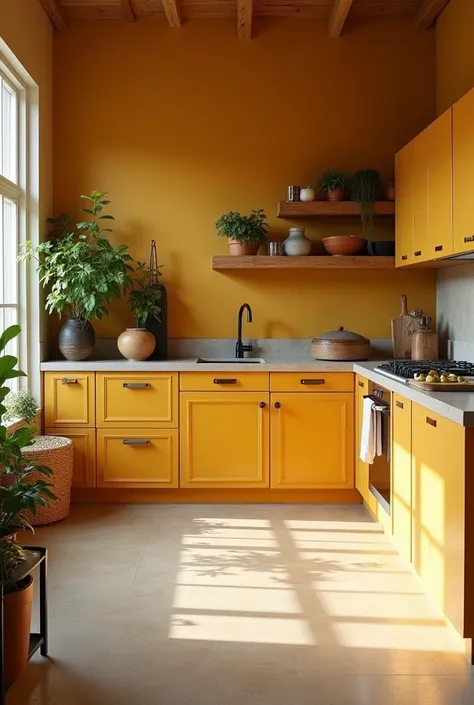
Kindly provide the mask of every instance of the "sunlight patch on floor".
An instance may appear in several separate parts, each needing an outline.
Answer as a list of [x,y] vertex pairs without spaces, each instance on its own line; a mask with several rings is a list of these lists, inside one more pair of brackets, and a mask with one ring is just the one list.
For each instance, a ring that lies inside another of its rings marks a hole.
[[178,639],[271,644],[314,646],[315,642],[313,635],[305,619],[289,619],[225,615],[225,616],[218,615],[177,613],[172,618],[169,635],[173,639]]
[[301,608],[295,593],[293,589],[269,590],[262,588],[238,587],[177,585],[172,608],[177,609],[237,612],[275,613],[288,614],[301,614]]

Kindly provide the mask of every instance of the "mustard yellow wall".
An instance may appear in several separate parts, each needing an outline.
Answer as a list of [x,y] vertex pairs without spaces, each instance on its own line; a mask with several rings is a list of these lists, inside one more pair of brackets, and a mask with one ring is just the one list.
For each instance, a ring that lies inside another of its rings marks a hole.
[[[282,236],[293,223],[276,219],[277,201],[285,197],[287,184],[311,182],[323,168],[378,168],[386,180],[393,175],[393,154],[435,118],[435,33],[415,31],[409,22],[367,23],[336,41],[328,39],[326,22],[276,21],[256,23],[255,38],[249,43],[237,42],[235,21],[191,21],[180,30],[172,30],[158,20],[133,24],[117,21],[79,22],[55,36],[55,209],[76,210],[78,194],[93,188],[108,189],[116,219],[114,240],[127,243],[134,257],[146,259],[151,238],[156,238],[170,294],[170,335],[174,337],[234,337],[237,308],[246,300],[254,309],[253,337],[310,337],[340,324],[374,338],[390,336],[390,317],[399,314],[399,294],[407,292],[410,304],[435,314],[435,284],[432,272],[347,273],[343,272],[245,272],[234,276],[211,271],[211,254],[227,253],[227,242],[216,237],[214,222],[227,209],[243,211],[261,207],[268,212],[273,236]],[[336,231],[357,232],[358,220],[304,222],[313,240]],[[124,305],[119,304],[108,319],[96,326],[99,337],[115,336],[132,321]],[[378,221],[378,235],[387,236],[387,226]]]
[[455,102],[474,86],[474,53],[473,49],[474,33],[474,0],[452,0],[438,19],[436,31],[437,53],[437,99],[438,113],[442,112]]

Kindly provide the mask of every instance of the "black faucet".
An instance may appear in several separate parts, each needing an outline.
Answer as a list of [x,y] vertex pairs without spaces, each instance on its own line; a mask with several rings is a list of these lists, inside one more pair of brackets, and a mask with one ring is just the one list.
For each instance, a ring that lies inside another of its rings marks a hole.
[[244,310],[247,309],[247,320],[250,324],[252,321],[252,311],[248,303],[241,304],[238,314],[238,331],[236,345],[236,358],[244,358],[244,352],[251,352],[253,348],[252,344],[243,345],[242,340],[242,319]]

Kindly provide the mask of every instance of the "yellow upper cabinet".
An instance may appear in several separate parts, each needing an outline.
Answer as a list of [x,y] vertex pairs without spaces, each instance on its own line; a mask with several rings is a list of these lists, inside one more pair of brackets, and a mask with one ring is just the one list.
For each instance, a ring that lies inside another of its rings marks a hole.
[[414,190],[413,185],[414,163],[414,140],[396,154],[395,159],[395,171],[396,193],[395,207],[396,247],[396,266],[403,266],[412,263],[414,259]]
[[354,487],[354,395],[350,393],[271,393],[271,487],[281,489],[348,489]]
[[474,172],[474,88],[453,106],[453,249],[456,254],[474,249],[474,219],[473,196]]
[[74,426],[91,427],[95,426],[95,398],[94,373],[75,372],[70,374],[58,372],[47,372],[44,379],[45,389],[45,427],[61,427]]
[[412,432],[411,401],[393,393],[391,407],[393,436],[392,443],[392,470],[391,505],[393,541],[397,547],[402,557],[409,563],[411,562],[412,534],[412,457],[411,436]]
[[178,373],[141,372],[125,374],[121,373],[97,373],[97,427],[132,428],[174,428],[178,426]]
[[429,218],[428,210],[429,174],[429,161],[430,131],[428,127],[415,138],[413,146],[413,169],[411,185],[413,192],[411,197],[413,201],[413,221],[414,225],[413,238],[413,262],[420,262],[428,260]]
[[429,137],[429,187],[428,200],[429,222],[428,259],[435,259],[452,254],[453,250],[453,158],[452,109],[449,109],[430,125],[428,129]]

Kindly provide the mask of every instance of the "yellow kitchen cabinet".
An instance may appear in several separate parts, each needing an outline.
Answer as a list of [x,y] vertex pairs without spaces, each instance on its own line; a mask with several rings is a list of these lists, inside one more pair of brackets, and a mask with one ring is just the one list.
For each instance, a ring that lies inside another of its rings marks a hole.
[[73,478],[72,483],[73,487],[84,488],[96,488],[96,429],[70,428],[65,427],[60,429],[56,428],[46,428],[46,435],[61,436],[66,437],[72,440],[74,453],[73,468]]
[[428,211],[429,199],[429,161],[430,139],[430,128],[427,128],[414,138],[413,151],[413,168],[411,181],[413,189],[412,199],[413,201],[413,221],[414,225],[413,238],[413,262],[419,262],[426,261],[428,258],[429,244],[428,246],[429,234],[429,215]]
[[272,372],[270,376],[270,392],[353,392],[354,386],[354,376],[352,372],[300,372],[296,373],[292,372]]
[[126,374],[122,372],[97,373],[96,383],[97,389],[97,427],[132,428],[176,428],[178,424],[178,374],[165,372],[134,372]]
[[180,487],[222,488],[227,487],[254,488],[269,487],[269,392],[202,392],[180,392]]
[[453,251],[453,146],[452,123],[452,109],[450,108],[436,119],[428,128],[429,138],[429,182],[428,205],[429,218],[428,259],[434,259],[451,255]]
[[355,424],[356,431],[355,446],[355,484],[356,488],[360,493],[365,502],[369,502],[369,465],[360,458],[360,451],[364,401],[363,397],[369,393],[369,380],[357,374],[356,379]]
[[102,488],[174,488],[178,487],[178,430],[170,429],[99,429],[97,433],[97,487]]
[[474,182],[474,88],[453,105],[453,248],[454,254],[474,250],[474,215],[472,186]]
[[409,563],[411,562],[412,546],[412,443],[411,439],[412,431],[411,402],[397,394],[393,394],[391,407],[392,423],[392,467],[391,500],[392,529],[393,541],[402,557]]
[[271,393],[271,487],[281,489],[345,489],[354,488],[354,395],[350,393],[301,393]]
[[62,372],[46,372],[44,379],[45,415],[45,426],[49,428],[78,426],[83,427],[95,427],[95,394],[94,373],[75,372],[70,374],[66,374]]
[[396,267],[411,264],[414,260],[414,185],[413,181],[414,167],[414,140],[397,153],[395,157],[395,181],[396,185],[395,218]]

